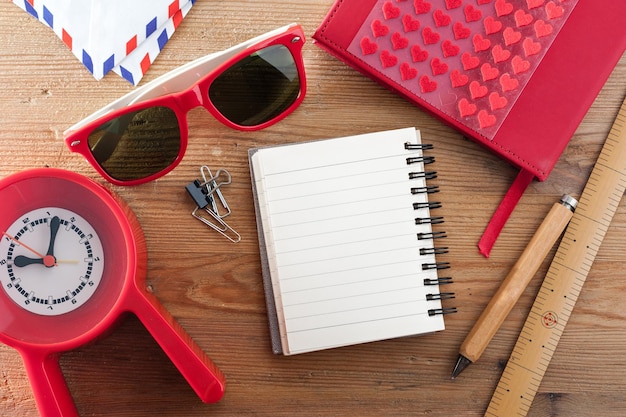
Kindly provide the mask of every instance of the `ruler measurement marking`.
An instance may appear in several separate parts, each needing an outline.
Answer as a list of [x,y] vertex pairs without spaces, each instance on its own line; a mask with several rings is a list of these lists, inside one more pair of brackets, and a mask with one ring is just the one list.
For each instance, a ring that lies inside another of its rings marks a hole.
[[626,100],[624,100],[581,195],[578,206],[566,230],[516,343],[486,412],[485,417],[509,417],[513,415],[524,417],[528,412],[574,308],[586,279],[626,188],[626,129]]

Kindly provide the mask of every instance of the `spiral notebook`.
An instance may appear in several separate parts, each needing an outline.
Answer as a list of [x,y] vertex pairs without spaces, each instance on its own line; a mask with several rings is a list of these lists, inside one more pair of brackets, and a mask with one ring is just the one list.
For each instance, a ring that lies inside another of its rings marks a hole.
[[436,256],[447,252],[447,248],[434,246],[446,233],[433,230],[432,225],[443,223],[443,216],[432,216],[430,212],[440,208],[440,203],[429,201],[429,196],[440,189],[425,182],[436,177],[436,172],[425,170],[425,166],[434,162],[434,158],[423,153],[433,146],[421,144],[419,130],[407,128],[339,138],[253,149],[249,153],[265,290],[273,352],[288,355],[444,330],[444,315],[456,311],[451,307],[442,307],[442,300],[454,297],[453,293],[440,291],[438,286],[452,282],[450,277],[439,277],[440,270],[449,268],[449,263],[436,261]]
[[482,253],[487,255],[506,219],[533,178],[546,179],[590,106],[626,48],[626,1],[602,0],[337,0],[313,36],[315,42],[335,56],[386,87],[425,109],[519,168],[520,173],[491,222],[479,245]]

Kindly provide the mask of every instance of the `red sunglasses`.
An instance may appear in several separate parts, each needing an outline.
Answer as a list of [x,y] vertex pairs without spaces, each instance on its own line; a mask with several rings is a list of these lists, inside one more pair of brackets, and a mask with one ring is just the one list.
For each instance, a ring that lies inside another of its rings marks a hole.
[[117,185],[137,185],[159,178],[177,166],[183,158],[188,142],[187,112],[196,107],[203,106],[218,120],[228,127],[246,131],[263,129],[283,119],[302,102],[307,88],[301,51],[305,40],[302,28],[295,23],[260,36],[223,51],[207,55],[167,73],[126,95],[89,116],[64,132],[64,140],[70,151],[81,154],[108,181]]

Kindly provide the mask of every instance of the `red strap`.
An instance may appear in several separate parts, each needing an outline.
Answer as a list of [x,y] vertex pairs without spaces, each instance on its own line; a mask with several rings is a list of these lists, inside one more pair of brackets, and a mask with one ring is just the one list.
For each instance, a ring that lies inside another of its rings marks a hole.
[[534,174],[529,171],[522,169],[519,173],[498,207],[493,215],[482,236],[478,244],[479,252],[488,258],[495,242],[509,217],[526,189],[534,178]]

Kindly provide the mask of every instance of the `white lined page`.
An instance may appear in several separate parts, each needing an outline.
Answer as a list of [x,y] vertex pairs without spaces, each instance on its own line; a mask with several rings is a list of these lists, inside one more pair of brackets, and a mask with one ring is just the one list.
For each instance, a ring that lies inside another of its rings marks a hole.
[[284,353],[290,354],[442,330],[444,326],[442,316],[428,316],[428,310],[441,308],[441,301],[425,299],[427,294],[438,293],[438,286],[423,286],[423,278],[436,278],[436,270],[422,271],[422,263],[435,263],[435,255],[420,255],[420,248],[433,246],[433,240],[417,240],[417,234],[431,232],[430,224],[415,224],[415,217],[429,217],[429,209],[414,210],[413,203],[427,201],[426,194],[412,195],[410,187],[423,187],[427,184],[423,178],[409,179],[409,173],[425,171],[423,163],[407,164],[407,157],[422,155],[421,151],[405,150],[404,143],[420,143],[419,132],[411,128],[348,137],[259,149],[251,155],[260,216]]

